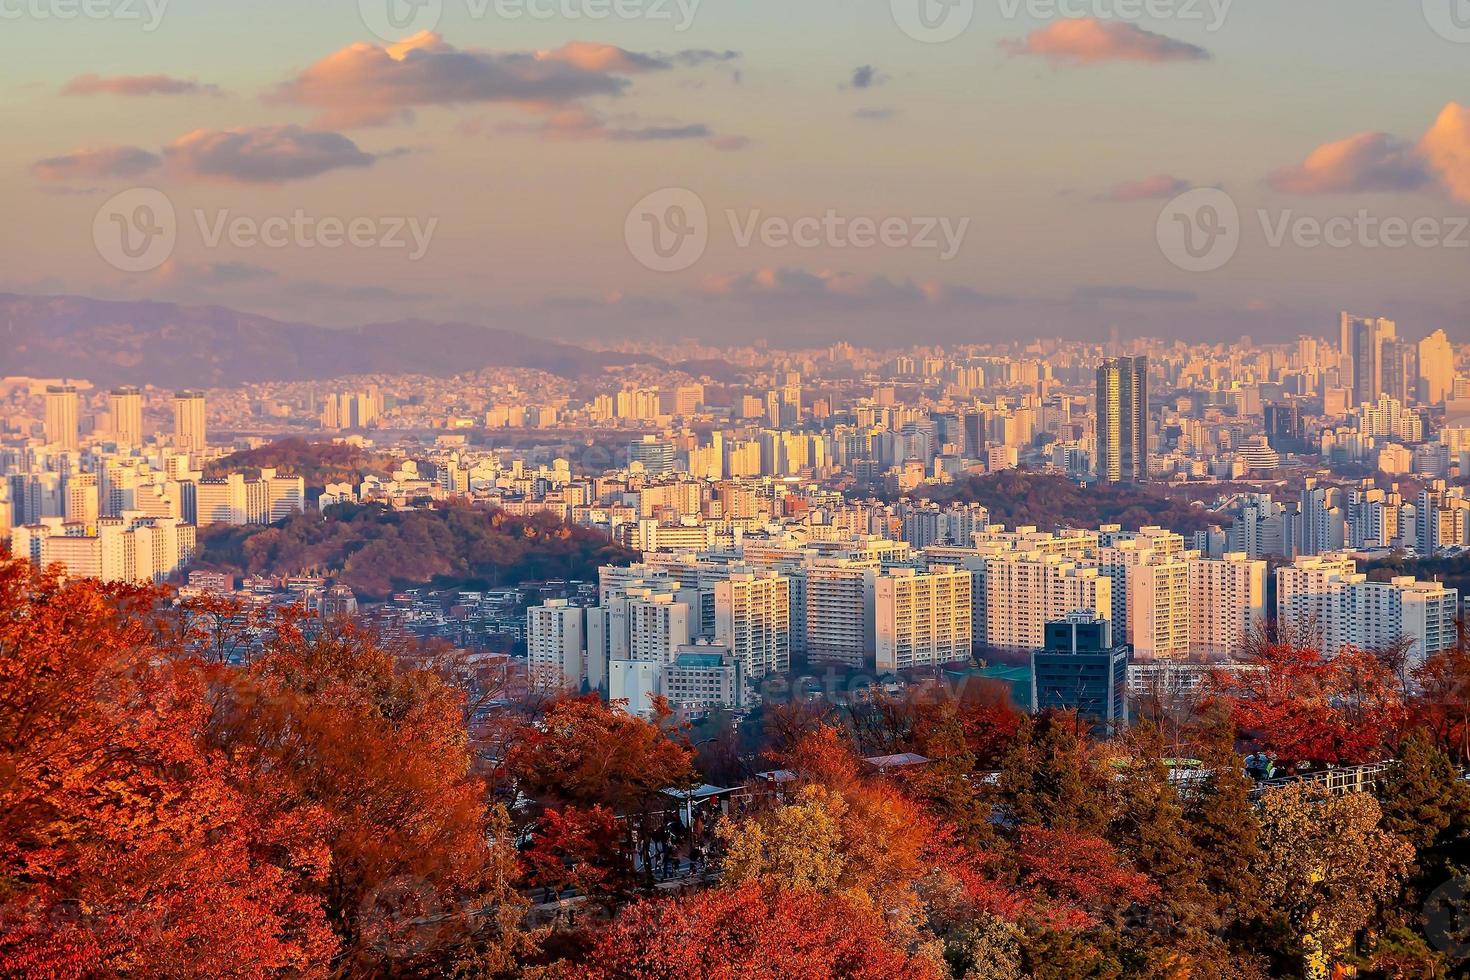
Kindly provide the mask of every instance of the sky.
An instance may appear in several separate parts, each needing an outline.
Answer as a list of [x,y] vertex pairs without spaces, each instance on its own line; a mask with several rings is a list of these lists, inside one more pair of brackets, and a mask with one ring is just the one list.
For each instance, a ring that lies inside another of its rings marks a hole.
[[465,320],[595,345],[630,340],[902,345],[1051,336],[1285,340],[1304,332],[1332,335],[1339,310],[1395,318],[1411,337],[1439,329],[1470,343],[1470,12],[1461,0],[796,0],[0,0],[2,253],[0,291],[217,304],[295,321],[340,325],[408,319]]

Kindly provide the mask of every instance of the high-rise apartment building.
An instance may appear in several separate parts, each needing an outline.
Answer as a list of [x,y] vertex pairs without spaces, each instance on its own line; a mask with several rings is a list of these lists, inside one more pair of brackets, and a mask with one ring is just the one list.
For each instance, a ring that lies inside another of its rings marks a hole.
[[790,669],[791,637],[791,585],[787,577],[770,572],[733,574],[714,585],[714,638],[741,663],[745,677],[754,680]]
[[1422,340],[1418,346],[1418,397],[1420,401],[1429,404],[1441,404],[1453,393],[1455,375],[1455,350],[1442,328]]
[[1142,482],[1148,478],[1148,436],[1149,414],[1148,385],[1148,357],[1107,358],[1097,370],[1096,423],[1096,474],[1103,483]]
[[137,447],[143,445],[142,414],[142,395],[139,389],[134,387],[125,387],[112,390],[109,396],[109,409],[112,435],[117,443],[124,446]]
[[174,442],[177,449],[186,452],[204,452],[207,448],[205,395],[201,392],[193,391],[177,392],[174,399]]
[[534,690],[563,691],[580,689],[585,673],[585,614],[582,608],[570,605],[566,600],[551,600],[541,606],[527,610],[527,635],[529,683]]
[[79,400],[77,387],[70,385],[47,386],[45,404],[45,437],[48,444],[62,450],[75,451],[79,448],[79,433],[78,416]]
[[972,574],[967,570],[936,567],[924,573],[910,568],[893,570],[877,578],[875,584],[875,668],[881,674],[917,667],[935,666],[969,660],[972,642],[971,609]]

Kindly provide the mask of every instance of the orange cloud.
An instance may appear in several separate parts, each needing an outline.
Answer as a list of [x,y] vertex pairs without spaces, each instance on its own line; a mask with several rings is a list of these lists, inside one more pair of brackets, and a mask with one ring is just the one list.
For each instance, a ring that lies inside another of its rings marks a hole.
[[1161,174],[1121,183],[1113,187],[1103,196],[1103,200],[1115,202],[1130,202],[1171,198],[1188,190],[1192,187],[1191,183],[1180,178]]
[[1268,177],[1268,183],[1279,192],[1295,194],[1325,194],[1417,190],[1430,181],[1430,175],[1412,144],[1386,133],[1363,133],[1345,139],[1325,144],[1314,150],[1301,165],[1280,169]]
[[61,90],[61,94],[69,96],[86,96],[104,94],[112,94],[125,96],[180,95],[203,93],[218,95],[218,87],[211,85],[202,85],[194,80],[178,79],[162,74],[130,76],[101,76],[94,74],[85,74],[66,83]]
[[1419,143],[1419,150],[1449,194],[1458,202],[1470,204],[1470,108],[1452,101],[1444,108],[1434,124]]
[[1211,56],[1204,48],[1145,30],[1128,22],[1087,17],[1059,20],[1030,34],[1021,41],[1002,40],[1001,47],[1012,54],[1044,57],[1058,64],[1089,65],[1112,61],[1123,61],[1152,63],[1207,60]]
[[275,183],[312,177],[335,169],[368,167],[376,161],[374,156],[363,151],[350,139],[338,133],[308,130],[295,126],[265,126],[227,130],[197,130],[178,139],[163,151],[171,168],[186,177],[246,183]]
[[110,147],[94,149],[84,149],[38,161],[30,167],[32,174],[41,180],[56,181],[80,179],[103,179],[136,177],[157,167],[161,161],[157,155],[136,147]]
[[339,128],[382,124],[409,119],[416,108],[502,102],[524,106],[561,107],[588,96],[620,96],[629,85],[627,74],[672,68],[672,61],[607,45],[577,41],[554,50],[534,52],[497,52],[454,48],[436,33],[425,32],[394,45],[352,44],[316,62],[273,94],[271,101],[316,107],[319,126]]

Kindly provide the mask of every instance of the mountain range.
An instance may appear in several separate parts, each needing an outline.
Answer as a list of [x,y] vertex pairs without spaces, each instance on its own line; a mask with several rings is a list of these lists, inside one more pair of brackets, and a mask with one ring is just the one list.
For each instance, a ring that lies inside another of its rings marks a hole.
[[443,377],[493,367],[538,369],[573,379],[592,376],[609,367],[654,360],[636,355],[595,351],[469,323],[408,320],[341,329],[286,322],[215,306],[190,306],[148,301],[116,301],[67,296],[30,296],[0,292],[0,376],[85,378],[98,385],[147,384],[170,387],[215,387],[265,381],[298,381],[377,373],[415,373]]

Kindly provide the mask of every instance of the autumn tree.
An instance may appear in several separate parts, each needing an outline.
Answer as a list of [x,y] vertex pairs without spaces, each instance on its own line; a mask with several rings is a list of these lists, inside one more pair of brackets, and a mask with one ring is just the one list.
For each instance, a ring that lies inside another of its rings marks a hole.
[[1230,708],[1239,731],[1249,739],[1277,753],[1288,768],[1299,762],[1331,766],[1377,761],[1386,757],[1408,714],[1391,667],[1373,653],[1347,648],[1330,657],[1313,645],[1261,642],[1250,644],[1241,670],[1218,672],[1212,680],[1213,692]]
[[1369,925],[1379,904],[1396,893],[1412,859],[1412,847],[1382,827],[1383,812],[1377,800],[1366,794],[1331,795],[1303,783],[1269,790],[1261,799],[1261,859],[1254,870],[1263,899],[1280,918],[1292,941],[1287,953],[1297,959],[1307,978],[1326,977],[1333,964],[1343,962],[1359,932]]
[[1420,691],[1411,703],[1414,723],[1432,736],[1440,749],[1449,755],[1454,763],[1461,766],[1470,766],[1470,637],[1463,622],[1459,624],[1458,640],[1453,647],[1429,656],[1414,674]]
[[764,890],[756,885],[709,891],[688,898],[645,902],[625,910],[613,927],[601,935],[587,961],[576,973],[587,980],[685,980],[692,977],[727,980],[939,980],[943,975],[938,962],[892,944],[880,910],[853,903],[841,896],[806,890]]
[[[198,664],[157,646],[152,612],[161,597],[157,592],[58,578],[0,554],[0,965],[9,977],[72,977],[108,975],[262,977],[282,971],[321,976],[338,945],[311,891],[331,873],[325,854],[312,845],[319,815],[308,810],[289,822],[255,807],[249,793],[240,791],[241,763],[198,738],[210,719],[205,680]],[[277,845],[284,838],[303,841],[301,851],[282,855]]]
[[646,721],[594,696],[563,699],[548,705],[540,722],[521,729],[507,759],[507,768],[521,791],[552,807],[606,808],[619,817],[625,856],[639,851],[644,869],[651,875],[652,857],[649,843],[664,811],[674,803],[663,791],[693,787],[697,779],[692,766],[693,752],[682,732],[674,726],[668,705],[658,702],[654,722]]
[[[219,667],[205,740],[243,768],[240,783],[254,810],[283,828],[275,843],[284,863],[311,858],[323,864],[323,874],[310,891],[341,940],[335,968],[346,975],[433,973],[470,965],[483,976],[509,973],[532,943],[520,926],[527,903],[515,891],[519,870],[505,810],[485,803],[485,786],[475,773],[463,717],[463,696],[434,672],[401,668],[395,655],[371,634],[344,622],[316,624],[309,632],[278,623],[262,654],[242,673]],[[317,841],[295,830],[308,816],[322,827]]]

